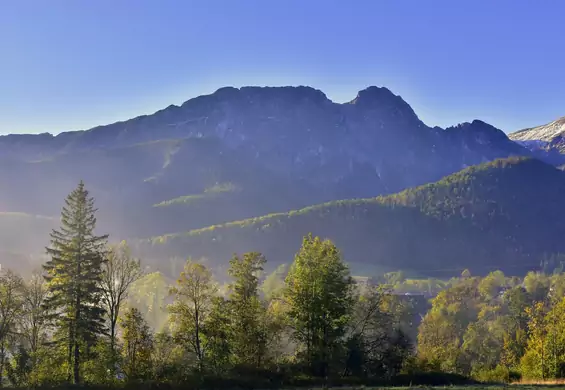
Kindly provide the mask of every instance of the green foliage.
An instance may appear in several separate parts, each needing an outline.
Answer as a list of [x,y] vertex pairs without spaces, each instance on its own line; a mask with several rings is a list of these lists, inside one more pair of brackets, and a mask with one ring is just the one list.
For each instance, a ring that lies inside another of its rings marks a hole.
[[206,335],[206,323],[213,308],[213,300],[218,290],[217,286],[213,279],[211,271],[203,265],[188,260],[177,281],[176,286],[170,289],[174,297],[174,301],[168,308],[170,315],[170,323],[173,330],[173,338],[180,343],[189,351],[194,354],[200,371],[204,370],[208,346],[208,339]]
[[302,246],[297,254],[286,278],[286,286],[283,296],[289,306],[288,311],[289,324],[293,330],[292,337],[299,345],[301,357],[313,375],[325,376],[329,374],[330,364],[339,352],[340,343],[345,334],[345,330],[351,315],[354,299],[353,282],[348,269],[342,260],[340,253],[334,244],[328,240],[323,241],[318,237],[309,236],[304,237]]
[[[565,241],[551,232],[560,231],[565,215],[561,195],[565,190],[565,177],[562,172],[537,160],[518,158],[509,158],[471,167],[434,183],[406,190],[397,194],[365,199],[356,199],[330,202],[283,213],[277,213],[160,236],[144,241],[142,249],[160,256],[165,253],[222,258],[254,248],[276,264],[287,264],[296,242],[310,232],[330,239],[338,245],[348,260],[355,264],[372,264],[436,277],[458,274],[468,267],[471,274],[481,275],[498,269],[515,274],[524,273],[539,265],[543,256],[565,251]],[[550,185],[551,191],[540,191]]]
[[173,199],[161,202],[153,205],[153,207],[163,207],[176,205],[189,204],[199,200],[202,200],[212,196],[216,196],[220,194],[225,193],[235,192],[239,190],[237,186],[232,183],[215,183],[212,187],[206,188],[202,194],[197,194],[178,197]]
[[132,284],[128,296],[127,305],[133,307],[137,308],[140,312],[145,313],[146,318],[150,326],[157,331],[161,331],[165,329],[167,325],[167,313],[165,300],[169,296],[170,284],[169,280],[160,272],[152,272],[143,276]]
[[24,282],[20,276],[9,270],[0,272],[0,387],[4,381],[5,371],[8,360],[12,338],[17,332],[17,322],[22,314],[22,310],[24,291]]
[[87,352],[84,348],[95,344],[98,336],[104,332],[104,309],[100,307],[102,270],[107,236],[96,236],[94,232],[96,224],[94,201],[91,197],[81,181],[76,189],[66,198],[61,217],[61,228],[51,233],[51,246],[46,249],[51,258],[44,266],[49,294],[46,305],[53,314],[53,318],[58,328],[58,341],[66,344],[68,351],[67,364],[73,371],[68,373],[75,383],[80,383],[81,353]]
[[14,387],[23,387],[29,384],[30,375],[33,368],[33,362],[31,356],[24,346],[20,344],[13,353],[11,360],[6,366],[8,379]]
[[268,340],[267,309],[260,299],[258,294],[259,282],[259,277],[267,260],[257,252],[245,253],[241,258],[235,254],[230,261],[230,267],[227,274],[235,280],[229,286],[230,293],[228,298],[231,320],[229,330],[231,352],[234,364],[258,368],[262,367],[265,363],[269,345]]
[[33,369],[30,375],[29,384],[35,386],[43,385],[48,386],[55,386],[70,382],[68,375],[70,369],[65,345],[61,344],[49,344],[45,345],[42,345],[32,356],[35,362]]
[[287,274],[288,270],[288,266],[285,264],[281,264],[270,274],[265,278],[262,284],[261,289],[264,296],[267,301],[280,297],[284,289],[285,282],[285,278]]
[[154,341],[152,332],[140,312],[134,308],[130,308],[126,312],[120,322],[123,343],[122,352],[122,362],[121,367],[125,376],[127,381],[140,381],[150,379],[153,370],[152,363],[152,353],[154,346]]

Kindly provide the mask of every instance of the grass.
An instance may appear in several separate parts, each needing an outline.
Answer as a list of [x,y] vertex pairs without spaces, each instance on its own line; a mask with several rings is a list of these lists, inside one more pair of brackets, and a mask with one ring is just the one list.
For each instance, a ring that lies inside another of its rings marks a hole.
[[438,389],[461,390],[466,390],[470,389],[475,390],[485,389],[492,390],[507,390],[511,389],[522,390],[539,390],[565,388],[565,382],[554,383],[556,384],[545,382],[547,383],[534,384],[523,384],[497,385],[480,384],[478,385],[452,386],[424,386],[396,387],[379,387],[339,388],[342,389],[354,389],[373,390],[381,389],[385,390],[392,389],[400,390],[419,389]]

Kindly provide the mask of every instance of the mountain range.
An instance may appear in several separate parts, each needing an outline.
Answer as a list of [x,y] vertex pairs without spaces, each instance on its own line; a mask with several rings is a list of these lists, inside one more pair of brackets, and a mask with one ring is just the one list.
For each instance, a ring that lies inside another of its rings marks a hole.
[[[542,176],[558,182],[537,183],[560,189],[561,171],[530,158],[538,158],[557,166],[563,162],[560,147],[540,147],[540,142],[553,142],[539,137],[547,132],[530,129],[507,136],[503,131],[478,120],[444,129],[425,125],[404,100],[384,87],[370,87],[361,91],[350,102],[339,104],[328,99],[323,92],[309,87],[226,87],[211,94],[191,99],[179,106],[170,106],[153,114],[87,130],[49,134],[0,136],[0,232],[4,232],[0,240],[6,259],[20,263],[21,256],[40,255],[47,244],[49,228],[58,224],[58,215],[65,196],[82,179],[98,201],[100,230],[111,234],[114,239],[128,239],[157,266],[173,256],[202,255],[218,262],[227,261],[228,252],[261,249],[263,238],[245,240],[217,251],[205,243],[209,234],[198,235],[201,244],[158,238],[184,236],[183,232],[207,231],[205,227],[255,219],[267,214],[284,215],[292,210],[324,210],[324,215],[337,213],[333,202],[348,199],[374,199],[349,201],[369,204],[379,209],[392,207],[388,195],[436,181],[468,167],[514,156],[526,157],[511,164],[520,167],[535,163]],[[366,247],[367,254],[350,254],[357,263],[405,267],[420,271],[431,265],[422,260],[422,267],[415,265],[418,259],[397,261],[398,257]],[[373,230],[386,229],[363,223],[351,227],[350,237],[370,237]],[[451,234],[449,240],[471,244],[469,231],[461,229],[436,234]],[[420,226],[408,218],[401,223],[387,222],[400,232]],[[289,224],[294,232],[316,231],[316,222],[300,225]],[[460,252],[436,257],[447,269]],[[528,250],[515,249],[530,260],[541,252],[528,246]],[[496,187],[481,196],[501,202]],[[519,245],[528,245],[516,240],[505,240],[510,252]],[[484,169],[494,175],[502,168],[486,164]],[[335,235],[328,224],[321,232],[331,238]],[[412,236],[399,234],[395,243]],[[524,176],[524,187],[535,178]],[[436,187],[419,187],[418,191],[431,191]],[[508,265],[511,261],[500,256],[500,263]],[[544,250],[561,249],[549,243]],[[502,256],[500,247],[491,253]],[[296,251],[296,243],[285,247]],[[528,169],[513,167],[512,172]],[[518,196],[522,190],[512,187]]]

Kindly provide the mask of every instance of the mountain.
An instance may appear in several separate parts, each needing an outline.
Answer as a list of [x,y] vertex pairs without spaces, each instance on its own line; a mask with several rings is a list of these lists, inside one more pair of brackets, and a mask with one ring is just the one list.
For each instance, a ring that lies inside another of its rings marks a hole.
[[565,251],[565,205],[562,200],[565,189],[565,173],[536,159],[526,158],[508,158],[471,167],[436,182],[387,196],[330,202],[285,213],[280,213],[157,237],[143,241],[138,249],[159,257],[161,251],[180,255],[205,256],[217,262],[228,260],[232,252],[256,250],[263,252],[272,263],[289,263],[300,245],[302,236],[311,233],[334,240],[354,269],[369,272],[377,267],[384,270],[402,269],[419,275],[436,276],[452,275],[468,268],[473,272],[483,274],[492,270],[501,269],[511,274],[519,274],[538,267],[545,254]]
[[[501,131],[478,120],[445,129],[429,127],[420,120],[409,104],[386,88],[370,87],[361,91],[349,102],[341,104],[330,101],[323,92],[309,87],[226,87],[211,94],[191,99],[179,106],[170,106],[153,114],[83,131],[64,132],[60,134],[10,135],[0,137],[0,212],[50,217],[56,222],[65,197],[82,178],[98,202],[100,230],[111,234],[114,239],[134,239],[190,230],[341,199],[375,197],[434,181],[469,166],[510,156],[530,156],[532,152],[512,141]],[[26,242],[7,240],[4,250],[10,253],[42,253],[49,240],[46,224],[36,223],[29,228],[35,229]]]
[[550,123],[540,126],[524,129],[510,134],[509,138],[529,149],[538,157],[556,165],[560,165],[565,164],[565,116]]

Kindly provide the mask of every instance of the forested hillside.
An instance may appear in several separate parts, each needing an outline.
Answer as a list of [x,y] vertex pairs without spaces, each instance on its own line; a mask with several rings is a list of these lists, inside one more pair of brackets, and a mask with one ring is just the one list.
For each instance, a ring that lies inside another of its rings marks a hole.
[[145,241],[139,249],[158,256],[159,252],[208,257],[216,261],[228,257],[232,253],[254,249],[266,254],[273,263],[288,263],[301,237],[310,232],[334,240],[354,269],[372,271],[378,266],[382,269],[401,269],[428,275],[452,275],[467,268],[479,273],[500,269],[516,274],[538,267],[545,253],[565,252],[565,245],[560,232],[565,231],[565,209],[562,198],[565,188],[565,173],[538,160],[525,158],[510,158],[471,167],[433,183],[388,196],[365,199],[330,202],[286,213],[275,214],[157,237]]

